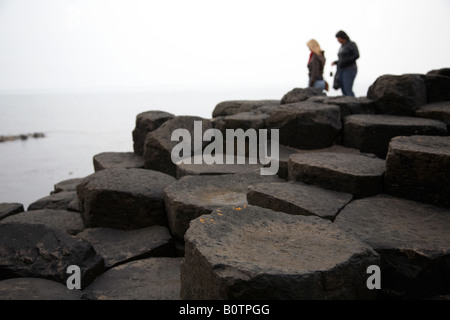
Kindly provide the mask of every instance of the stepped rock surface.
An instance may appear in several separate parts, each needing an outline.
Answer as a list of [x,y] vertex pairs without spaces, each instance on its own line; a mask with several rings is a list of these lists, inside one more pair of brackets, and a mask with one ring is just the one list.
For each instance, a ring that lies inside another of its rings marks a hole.
[[358,149],[365,153],[372,153],[383,159],[386,157],[390,140],[396,136],[421,135],[447,135],[447,129],[446,124],[436,120],[411,117],[383,115],[353,115],[344,118],[343,142],[344,146]]
[[155,111],[151,111],[143,112],[136,116],[136,121],[135,128],[132,133],[133,141],[133,148],[134,152],[138,155],[143,156],[144,152],[144,148],[146,136],[149,132],[153,131],[160,127],[163,123],[176,116],[170,113],[162,111]]
[[186,231],[189,227],[190,221],[202,215],[211,213],[215,209],[222,206],[234,206],[245,205],[247,201],[246,197],[248,186],[252,184],[266,182],[283,181],[276,176],[261,176],[258,171],[249,173],[205,176],[186,176],[168,186],[165,190],[165,202],[170,230],[175,237],[182,240]]
[[290,156],[288,167],[288,176],[290,181],[300,181],[305,183],[318,185],[324,188],[351,194],[358,198],[382,193],[383,189],[383,176],[385,169],[385,161],[380,159],[370,157],[360,154],[336,153],[322,152],[324,153],[314,153],[294,154]]
[[[449,229],[450,149],[450,67],[422,74],[382,75],[370,86],[366,97],[329,96],[306,88],[297,88],[276,99],[223,101],[217,104],[210,119],[151,110],[138,114],[132,135],[134,152],[106,152],[93,156],[94,173],[88,176],[69,179],[56,183],[48,196],[34,201],[25,212],[21,203],[0,203],[0,299],[176,300],[181,299],[321,299],[450,299]],[[261,145],[237,138],[233,152],[244,146],[246,162],[222,165],[196,164],[200,156],[220,157],[226,152],[216,140],[230,132],[252,133],[267,133],[268,149],[264,155]],[[68,290],[65,285],[68,265],[81,266],[82,290]],[[263,176],[260,168],[269,166],[278,150],[278,168],[277,175]],[[380,287],[370,288],[370,282],[375,283],[368,268],[379,267]],[[193,161],[184,164],[171,159],[173,149],[178,160]],[[182,129],[183,135],[172,135],[176,129]],[[256,165],[247,163],[258,156]]]

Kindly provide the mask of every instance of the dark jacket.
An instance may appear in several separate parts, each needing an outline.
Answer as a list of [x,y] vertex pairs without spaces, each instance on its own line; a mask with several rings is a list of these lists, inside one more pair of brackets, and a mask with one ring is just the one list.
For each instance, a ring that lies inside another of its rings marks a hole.
[[344,44],[342,45],[338,53],[338,56],[337,67],[341,69],[353,67],[356,68],[356,60],[360,57],[358,48],[355,42],[349,40]]
[[309,86],[313,86],[316,81],[319,80],[323,80],[323,71],[325,63],[325,59],[323,50],[321,55],[313,54],[308,64],[309,74]]

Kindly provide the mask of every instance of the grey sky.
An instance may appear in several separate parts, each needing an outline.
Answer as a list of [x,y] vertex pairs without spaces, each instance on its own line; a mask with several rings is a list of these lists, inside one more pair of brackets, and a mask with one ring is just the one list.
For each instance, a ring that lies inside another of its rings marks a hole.
[[61,88],[124,87],[179,84],[196,85],[286,86],[288,88],[306,86],[308,50],[305,42],[314,37],[326,52],[327,64],[326,73],[333,69],[329,66],[336,57],[339,45],[333,35],[342,28],[358,45],[361,53],[357,82],[370,84],[381,74],[423,73],[433,69],[450,66],[450,0],[379,0],[375,1],[335,0],[310,1],[288,0],[267,1],[263,0],[166,0],[162,1],[114,0],[0,0],[0,91],[9,90]]

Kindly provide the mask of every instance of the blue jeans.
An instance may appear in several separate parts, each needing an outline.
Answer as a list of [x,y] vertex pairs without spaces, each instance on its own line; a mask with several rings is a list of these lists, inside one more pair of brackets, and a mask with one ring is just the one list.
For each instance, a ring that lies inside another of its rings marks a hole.
[[318,89],[322,91],[325,90],[325,81],[323,80],[316,80],[314,83],[313,88]]
[[355,96],[353,92],[353,85],[357,72],[357,68],[349,68],[345,69],[341,69],[339,72],[339,80],[341,88],[343,95],[348,96]]

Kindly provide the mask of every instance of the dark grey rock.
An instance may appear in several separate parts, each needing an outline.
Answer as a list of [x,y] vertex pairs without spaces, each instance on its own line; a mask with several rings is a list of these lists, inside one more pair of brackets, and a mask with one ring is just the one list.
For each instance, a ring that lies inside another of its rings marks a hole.
[[192,176],[185,176],[165,189],[165,201],[169,226],[172,233],[177,239],[182,240],[191,220],[196,218],[202,215],[211,213],[215,209],[224,205],[237,206],[247,204],[246,195],[248,186],[255,183],[283,181],[276,176],[262,176],[258,173],[242,173],[240,174],[216,175]]
[[0,220],[1,220],[7,217],[24,211],[24,209],[23,204],[19,203],[0,203]]
[[96,279],[90,286],[83,291],[82,298],[90,300],[178,300],[180,296],[180,265],[183,258],[151,258],[130,262],[113,268],[107,271]]
[[81,296],[81,290],[71,290],[67,288],[67,286],[57,282],[45,279],[37,278],[13,278],[1,281],[0,282],[0,300],[79,300]]
[[436,120],[411,117],[384,115],[352,115],[344,118],[343,144],[348,147],[356,148],[365,153],[372,153],[376,155],[380,158],[385,159],[388,149],[389,143],[393,137],[399,136],[422,135],[447,135],[447,126],[442,122]]
[[166,214],[164,204],[164,188],[176,180],[175,178],[163,173],[151,170],[139,169],[129,169],[118,168],[114,169],[101,170],[85,178],[77,187],[79,204],[85,227],[106,227],[120,229],[136,229],[154,225],[167,225]]
[[174,245],[169,231],[166,227],[158,226],[153,226],[140,229],[126,231],[122,230],[106,228],[89,228],[78,234],[77,237],[84,240],[92,245],[96,252],[104,258],[106,268],[114,267],[120,264],[126,263],[134,260],[160,256],[174,256]]
[[248,112],[256,109],[262,106],[267,105],[279,105],[281,100],[235,100],[233,101],[224,101],[217,104],[212,114],[213,118],[224,116],[228,116],[244,112]]
[[95,172],[106,169],[117,168],[144,168],[145,162],[142,156],[131,152],[106,152],[95,155],[93,158],[94,170]]
[[282,182],[278,183],[266,183],[253,185],[249,186],[247,194],[247,200],[249,204],[295,215],[315,215],[332,221],[342,208],[352,200],[352,195],[347,193],[342,193],[324,189],[320,187],[309,185],[299,182]]
[[443,122],[447,125],[447,130],[450,131],[450,101],[446,101],[444,102],[438,102],[425,105],[421,106],[416,112],[416,116],[421,117],[433,119]]
[[410,137],[397,137],[392,140],[389,146],[389,151],[386,160],[385,186],[386,192],[392,195],[408,199],[446,207],[450,207],[450,200],[449,196],[450,184],[450,137],[426,136],[412,136]]
[[370,86],[366,97],[375,101],[377,105],[377,113],[395,115],[413,116],[418,107],[427,103],[427,87],[422,75],[408,74],[396,76],[394,75],[385,75],[381,76]]
[[427,103],[431,103],[445,101],[450,101],[450,76],[437,75],[429,73],[424,76],[424,79],[426,84],[427,92]]
[[6,218],[1,221],[1,223],[12,223],[12,222],[28,224],[42,224],[46,226],[58,229],[71,235],[76,234],[80,232],[84,229],[83,221],[79,213],[71,211],[63,210],[45,209],[40,210],[36,210],[23,212]]
[[340,109],[338,106],[307,102],[302,102],[298,103],[290,104],[280,106],[266,121],[266,125],[268,129],[279,129],[279,143],[286,146],[303,149],[318,149],[330,147],[334,144],[338,137],[342,128]]
[[138,114],[136,117],[136,123],[135,128],[132,133],[133,141],[134,142],[133,147],[135,153],[142,156],[144,153],[144,147],[146,135],[150,132],[155,130],[161,126],[164,122],[174,117],[173,114],[161,111],[149,111]]
[[71,202],[77,197],[76,191],[66,191],[62,192],[54,193],[48,196],[42,198],[32,203],[28,206],[28,211],[46,209],[62,210],[66,210]]
[[227,129],[243,129],[241,130],[253,129],[257,130],[265,127],[265,121],[270,115],[266,113],[259,113],[249,111],[251,112],[244,112],[226,116],[222,116],[214,118],[214,127],[218,129],[223,133],[225,133]]
[[[145,168],[160,171],[168,174],[174,177],[176,176],[176,165],[172,160],[172,149],[181,142],[179,141],[171,141],[172,133],[177,129],[185,129],[190,133],[191,141],[191,153],[189,154],[183,155],[183,157],[190,157],[197,153],[201,153],[204,147],[211,142],[206,141],[202,141],[203,133],[207,130],[212,128],[212,121],[198,117],[190,116],[177,116],[165,122],[157,129],[147,134],[144,150]],[[194,129],[194,121],[202,121],[202,130],[200,138],[200,144],[198,147],[202,150],[195,150],[195,146],[194,142],[196,139]]]
[[313,184],[323,188],[352,194],[357,198],[383,193],[383,176],[385,169],[385,161],[380,159],[370,157],[360,154],[320,152],[321,153],[313,153],[295,154],[290,156],[288,168],[289,172],[289,180],[294,181],[300,181],[309,184]]
[[281,100],[281,104],[288,104],[300,102],[304,101],[314,96],[326,96],[324,95],[326,94],[319,90],[313,88],[307,87],[309,88],[295,88],[290,91],[283,96]]
[[330,221],[316,217],[295,216],[254,206],[235,208],[228,207],[215,210],[212,214],[199,217],[191,222],[191,226],[186,234],[186,252],[185,259],[181,267],[181,299],[259,299],[263,300],[280,299],[374,299],[378,293],[366,287],[367,266],[379,264],[379,256],[367,245],[355,237],[336,228]]
[[[257,160],[255,164],[251,164],[249,158],[241,157],[235,157],[232,164],[227,164],[225,156],[221,157],[223,164],[212,163],[214,164],[208,164],[204,162],[202,156],[197,158],[201,159],[196,161],[202,163],[196,164],[195,159],[198,157],[193,156],[195,157],[191,157],[190,164],[185,163],[181,163],[177,164],[177,179],[181,178],[188,175],[213,175],[230,174],[252,172],[259,172],[262,166]],[[242,164],[238,163],[238,159],[241,159]]]
[[342,229],[352,232],[379,253],[381,257],[381,290],[386,298],[420,299],[440,294],[450,294],[450,288],[450,235],[448,231],[450,227],[450,210],[412,201],[396,198],[386,195],[380,195],[374,197],[353,201],[340,212],[334,223]]
[[102,257],[97,254],[91,245],[79,239],[73,237],[62,231],[39,224],[5,223],[0,223],[0,280],[19,277],[34,277],[43,278],[59,282],[65,285],[69,276],[66,272],[69,265],[77,265],[81,271],[81,288],[83,289],[99,275],[104,271],[104,262]]
[[341,117],[344,118],[349,115],[360,114],[376,114],[376,103],[373,101],[365,97],[338,96],[339,97],[328,97],[322,102],[326,104],[337,105],[340,107]]
[[450,77],[450,68],[442,68],[440,69],[435,69],[428,72],[427,71],[427,75],[438,75],[443,76]]
[[74,179],[69,179],[59,182],[58,183],[54,185],[54,191],[53,193],[65,192],[76,191],[76,186],[81,182],[83,178],[72,178]]

